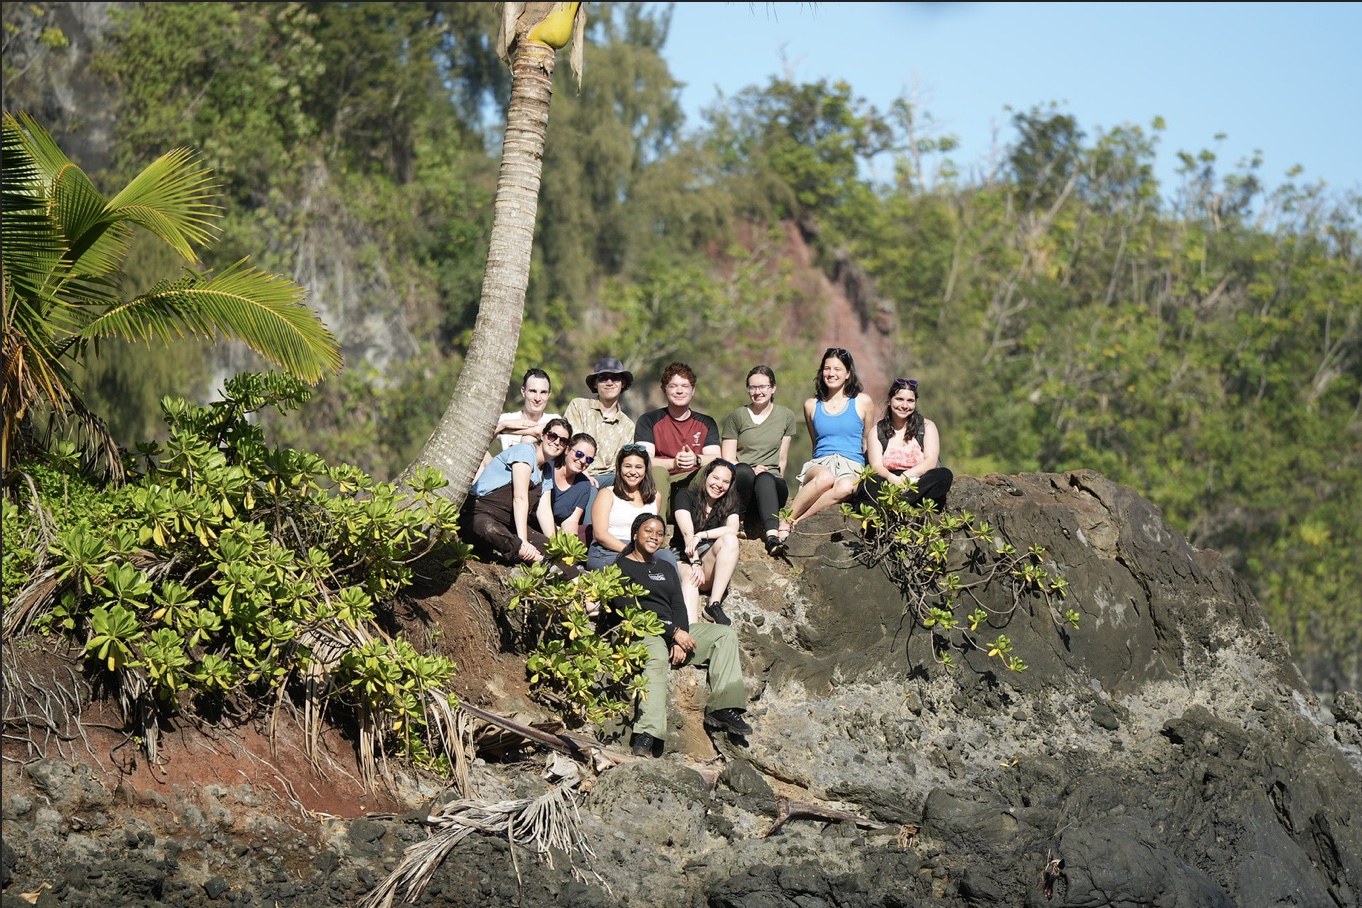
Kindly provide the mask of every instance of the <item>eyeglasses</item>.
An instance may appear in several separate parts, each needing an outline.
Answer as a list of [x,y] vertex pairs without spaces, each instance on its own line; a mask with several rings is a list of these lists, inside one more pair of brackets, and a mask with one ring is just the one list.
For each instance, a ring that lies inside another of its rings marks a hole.
[[770,391],[773,386],[771,385],[748,385],[746,390],[750,393],[757,393]]
[[567,435],[563,435],[553,432],[549,432],[544,435],[545,441],[551,441],[564,448],[569,442],[569,438]]
[[893,385],[894,388],[907,388],[911,390],[916,391],[918,387],[919,383],[917,379],[900,378],[894,378]]
[[588,456],[583,450],[577,449],[572,452],[576,460],[584,461],[586,465],[590,465],[594,463],[596,457],[592,456]]
[[648,456],[647,448],[641,444],[631,443],[621,447],[620,451],[621,455],[641,455],[646,459]]
[[596,376],[596,382],[623,383],[623,376],[618,374],[611,373],[609,374],[603,374]]

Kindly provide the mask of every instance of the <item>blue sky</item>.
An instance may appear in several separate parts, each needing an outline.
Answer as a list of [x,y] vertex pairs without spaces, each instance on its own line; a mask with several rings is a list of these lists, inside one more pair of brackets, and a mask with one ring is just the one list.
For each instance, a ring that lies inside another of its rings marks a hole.
[[1258,149],[1263,159],[1260,175],[1268,186],[1280,185],[1293,165],[1305,168],[1296,181],[1362,192],[1362,3],[815,3],[682,2],[676,5],[664,54],[675,78],[688,84],[681,94],[689,125],[700,125],[699,112],[718,98],[781,75],[799,82],[846,80],[856,94],[883,111],[895,97],[914,97],[942,131],[954,134],[962,144],[951,156],[961,170],[984,166],[992,149],[1013,139],[1008,106],[1021,111],[1056,101],[1088,133],[1128,123],[1147,129],[1157,115],[1167,122],[1158,147],[1158,176],[1167,193],[1175,181],[1176,151],[1214,150],[1222,175]]

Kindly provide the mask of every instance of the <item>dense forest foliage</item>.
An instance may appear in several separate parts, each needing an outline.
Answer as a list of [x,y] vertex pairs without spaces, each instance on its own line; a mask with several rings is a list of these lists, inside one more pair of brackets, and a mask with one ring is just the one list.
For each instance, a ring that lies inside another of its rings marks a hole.
[[[1362,198],[1288,178],[1273,186],[1254,160],[1227,167],[1210,151],[1180,151],[1177,185],[1156,180],[1161,123],[1090,131],[1059,107],[1044,104],[1014,114],[1008,142],[983,169],[956,158],[961,149],[907,98],[880,112],[844,83],[771,80],[713,106],[703,123],[684,123],[666,56],[667,5],[592,3],[581,92],[561,67],[551,113],[535,258],[516,372],[537,364],[555,376],[554,410],[581,392],[580,377],[597,355],[619,355],[641,378],[629,406],[638,411],[663,363],[680,357],[701,370],[703,408],[719,417],[738,404],[747,367],[765,361],[779,372],[787,406],[804,398],[826,325],[794,250],[811,249],[814,267],[854,295],[868,334],[887,331],[893,355],[881,372],[921,379],[924,411],[941,425],[947,464],[965,474],[1091,468],[1145,493],[1195,545],[1221,550],[1253,588],[1318,690],[1362,684],[1362,242]],[[345,345],[348,368],[307,407],[272,426],[277,439],[388,477],[407,464],[445,407],[477,309],[509,76],[494,54],[495,3],[128,3],[95,55],[118,116],[107,182],[125,181],[144,163],[176,145],[198,148],[226,188],[224,228],[210,267],[242,258],[299,281]],[[251,360],[188,346],[163,357],[107,351],[85,376],[91,398],[129,443],[156,431],[160,395],[200,396]],[[41,62],[15,72],[6,53],[6,105],[14,108],[42,75]],[[148,251],[130,272],[149,283],[166,275],[168,263]],[[870,161],[893,161],[891,180],[871,180]],[[29,4],[23,15],[49,14],[54,4]],[[32,27],[52,53],[61,42]]]

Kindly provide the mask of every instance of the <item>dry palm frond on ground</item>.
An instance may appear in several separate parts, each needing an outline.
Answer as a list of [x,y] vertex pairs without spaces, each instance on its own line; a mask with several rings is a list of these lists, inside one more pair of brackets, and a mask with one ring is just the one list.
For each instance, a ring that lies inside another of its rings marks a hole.
[[459,800],[444,804],[423,821],[434,830],[429,839],[408,848],[398,866],[380,886],[360,903],[360,908],[390,908],[400,891],[408,903],[414,903],[420,896],[445,858],[462,840],[475,831],[504,836],[510,841],[513,862],[517,846],[552,862],[551,851],[557,849],[570,856],[577,853],[590,857],[595,855],[580,832],[577,802],[581,770],[567,758],[553,755],[546,775],[559,780],[550,791],[538,797],[504,801],[492,804],[471,800]]

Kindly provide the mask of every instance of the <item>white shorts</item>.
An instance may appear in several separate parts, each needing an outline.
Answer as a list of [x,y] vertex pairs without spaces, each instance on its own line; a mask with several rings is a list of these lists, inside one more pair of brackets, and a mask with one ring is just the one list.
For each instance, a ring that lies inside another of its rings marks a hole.
[[823,467],[831,472],[835,481],[847,478],[855,478],[866,465],[840,454],[831,454],[811,460],[805,463],[798,477],[798,481],[803,484],[808,473],[815,467]]

